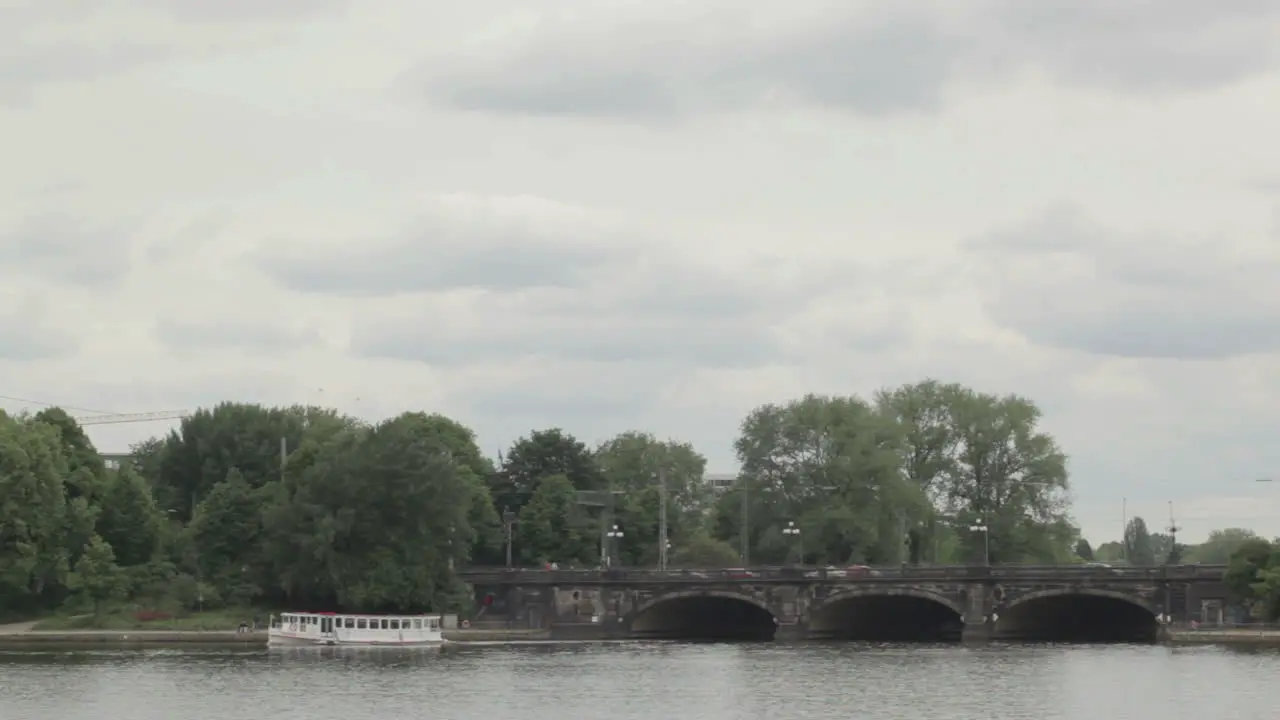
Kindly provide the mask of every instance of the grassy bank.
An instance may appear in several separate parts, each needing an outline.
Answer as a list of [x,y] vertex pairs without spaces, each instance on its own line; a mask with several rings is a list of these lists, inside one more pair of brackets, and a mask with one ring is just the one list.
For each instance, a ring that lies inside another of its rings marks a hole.
[[237,629],[242,622],[251,622],[255,615],[259,618],[259,627],[264,626],[269,615],[267,611],[251,609],[228,609],[195,613],[187,613],[170,617],[153,613],[141,613],[132,609],[105,610],[98,614],[84,614],[50,617],[40,620],[33,629],[39,631],[91,630],[184,631],[232,631]]

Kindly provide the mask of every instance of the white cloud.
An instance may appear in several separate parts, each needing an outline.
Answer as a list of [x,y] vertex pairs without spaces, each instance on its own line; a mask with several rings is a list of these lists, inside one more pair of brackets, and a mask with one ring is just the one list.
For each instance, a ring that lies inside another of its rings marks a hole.
[[[491,453],[532,428],[558,424],[590,441],[633,427],[693,441],[719,470],[731,469],[736,424],[755,405],[811,392],[861,392],[931,376],[1033,397],[1073,461],[1079,519],[1094,540],[1116,535],[1121,499],[1159,525],[1171,500],[1191,537],[1230,524],[1279,535],[1272,490],[1251,480],[1280,472],[1273,398],[1280,389],[1276,231],[1280,79],[1273,2],[916,2],[894,5],[842,2],[547,2],[535,7],[503,0],[435,7],[395,0],[356,3],[62,2],[0,10],[0,103],[0,193],[0,394],[121,412],[187,408],[223,400],[323,402],[373,418],[412,408],[452,413],[475,428]],[[98,444],[115,451],[165,425],[92,425]]]

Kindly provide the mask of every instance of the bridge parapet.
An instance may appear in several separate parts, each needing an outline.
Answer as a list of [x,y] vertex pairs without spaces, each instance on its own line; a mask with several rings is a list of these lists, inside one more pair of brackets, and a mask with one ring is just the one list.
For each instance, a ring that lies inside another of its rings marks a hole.
[[1221,565],[1198,565],[1127,567],[1000,565],[996,566],[892,566],[853,570],[791,567],[755,567],[744,569],[621,569],[553,570],[518,568],[467,568],[460,573],[462,578],[474,584],[495,585],[702,584],[709,583],[766,584],[914,582],[938,581],[980,583],[1036,583],[1189,581],[1222,580],[1226,567]]

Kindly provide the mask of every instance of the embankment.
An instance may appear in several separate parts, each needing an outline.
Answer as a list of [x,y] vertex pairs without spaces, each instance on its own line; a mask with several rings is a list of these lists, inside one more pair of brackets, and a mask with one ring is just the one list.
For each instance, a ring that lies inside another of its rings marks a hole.
[[1257,647],[1280,647],[1280,629],[1240,629],[1218,629],[1172,630],[1168,632],[1167,641],[1172,645],[1245,645]]
[[[59,647],[152,647],[197,645],[204,647],[249,648],[267,646],[267,635],[265,631],[249,632],[223,631],[166,631],[144,630],[118,631],[94,630],[42,631],[29,630],[24,632],[0,633],[0,649],[37,649]],[[475,629],[458,629],[444,632],[445,639],[454,642],[519,642],[550,640],[550,634],[543,630]]]

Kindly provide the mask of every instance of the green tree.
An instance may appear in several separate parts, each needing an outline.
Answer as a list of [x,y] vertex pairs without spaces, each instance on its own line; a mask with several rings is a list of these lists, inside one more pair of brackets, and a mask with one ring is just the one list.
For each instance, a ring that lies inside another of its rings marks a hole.
[[1076,556],[1085,561],[1088,562],[1094,561],[1094,553],[1091,545],[1085,538],[1081,538],[1076,542],[1075,551]]
[[1126,560],[1124,544],[1115,540],[1098,545],[1094,550],[1094,559],[1100,562],[1113,563],[1123,562]]
[[1137,566],[1151,566],[1156,564],[1156,551],[1151,535],[1143,518],[1135,516],[1127,524],[1124,537],[1125,554],[1130,564]]
[[520,553],[527,564],[538,564],[552,562],[562,565],[590,563],[597,557],[595,523],[591,522],[584,509],[578,504],[575,490],[568,478],[562,475],[551,475],[542,478],[529,501],[521,510],[519,516]]
[[295,466],[292,459],[267,515],[267,547],[279,586],[292,604],[372,612],[426,610],[446,607],[460,592],[453,568],[466,563],[476,532],[470,525],[475,489],[441,437],[439,424],[420,413],[407,413],[368,429],[355,427],[335,433]]
[[100,613],[102,603],[120,598],[125,592],[127,585],[124,575],[116,563],[115,555],[110,545],[100,537],[94,536],[75,566],[72,578],[72,587],[84,598],[92,602],[95,616]]
[[858,398],[809,396],[781,405],[764,405],[753,410],[744,421],[735,447],[741,467],[738,483],[721,497],[715,508],[713,536],[739,546],[745,518],[751,563],[785,563],[794,551],[794,543],[781,532],[792,522],[801,528],[806,561],[819,563],[856,561],[889,562],[904,558],[904,530],[930,514],[925,496],[900,473],[900,426]]
[[200,504],[188,529],[195,553],[194,562],[199,575],[216,588],[220,596],[232,604],[246,604],[260,592],[255,571],[260,562],[262,527],[262,499],[234,467],[222,483],[217,484]]
[[171,432],[160,445],[137,446],[135,464],[140,471],[158,473],[147,479],[155,490],[159,506],[164,512],[172,511],[182,522],[189,522],[195,506],[235,469],[253,489],[280,479],[283,469],[281,452],[282,440],[287,453],[299,448],[307,437],[320,432],[316,426],[339,428],[350,422],[333,411],[310,407],[270,408],[252,404],[222,403],[210,409],[201,409],[183,420],[178,430]]
[[723,568],[736,566],[739,558],[738,550],[724,541],[715,539],[704,529],[698,529],[673,544],[670,553],[670,564],[675,567],[702,568]]
[[31,420],[51,426],[56,430],[67,467],[66,485],[68,500],[83,496],[92,502],[97,500],[105,481],[106,471],[104,461],[77,421],[60,408],[46,408],[35,414]]
[[1205,542],[1187,548],[1186,562],[1220,565],[1228,563],[1235,551],[1249,541],[1257,539],[1258,535],[1251,530],[1240,528],[1228,528],[1211,531]]
[[596,460],[611,491],[616,493],[615,521],[626,528],[622,549],[622,560],[628,565],[654,565],[658,561],[662,488],[665,484],[667,509],[667,540],[673,547],[701,528],[712,498],[704,479],[706,460],[690,444],[673,441],[660,441],[648,433],[626,432],[602,443],[596,451]]
[[1241,543],[1229,557],[1223,581],[1233,596],[1247,603],[1255,602],[1258,598],[1256,585],[1264,580],[1261,573],[1269,568],[1276,549],[1272,543],[1262,538],[1250,538]]
[[64,479],[67,475],[67,465],[62,453],[61,438],[56,428],[51,425],[22,418],[13,418],[0,411],[0,498],[5,498],[0,504],[0,607],[22,612],[57,603],[64,596],[69,564],[66,542],[68,537],[67,506]]
[[529,500],[542,479],[557,474],[567,478],[575,489],[592,491],[605,489],[607,483],[593,453],[581,442],[558,427],[534,432],[516,441],[502,460],[501,466],[493,478],[491,494],[496,504],[517,510]]
[[155,505],[150,489],[142,478],[130,468],[125,467],[109,476],[102,495],[102,510],[97,522],[97,532],[114,551],[116,561],[123,567],[142,565],[150,562],[158,550],[165,522]]

